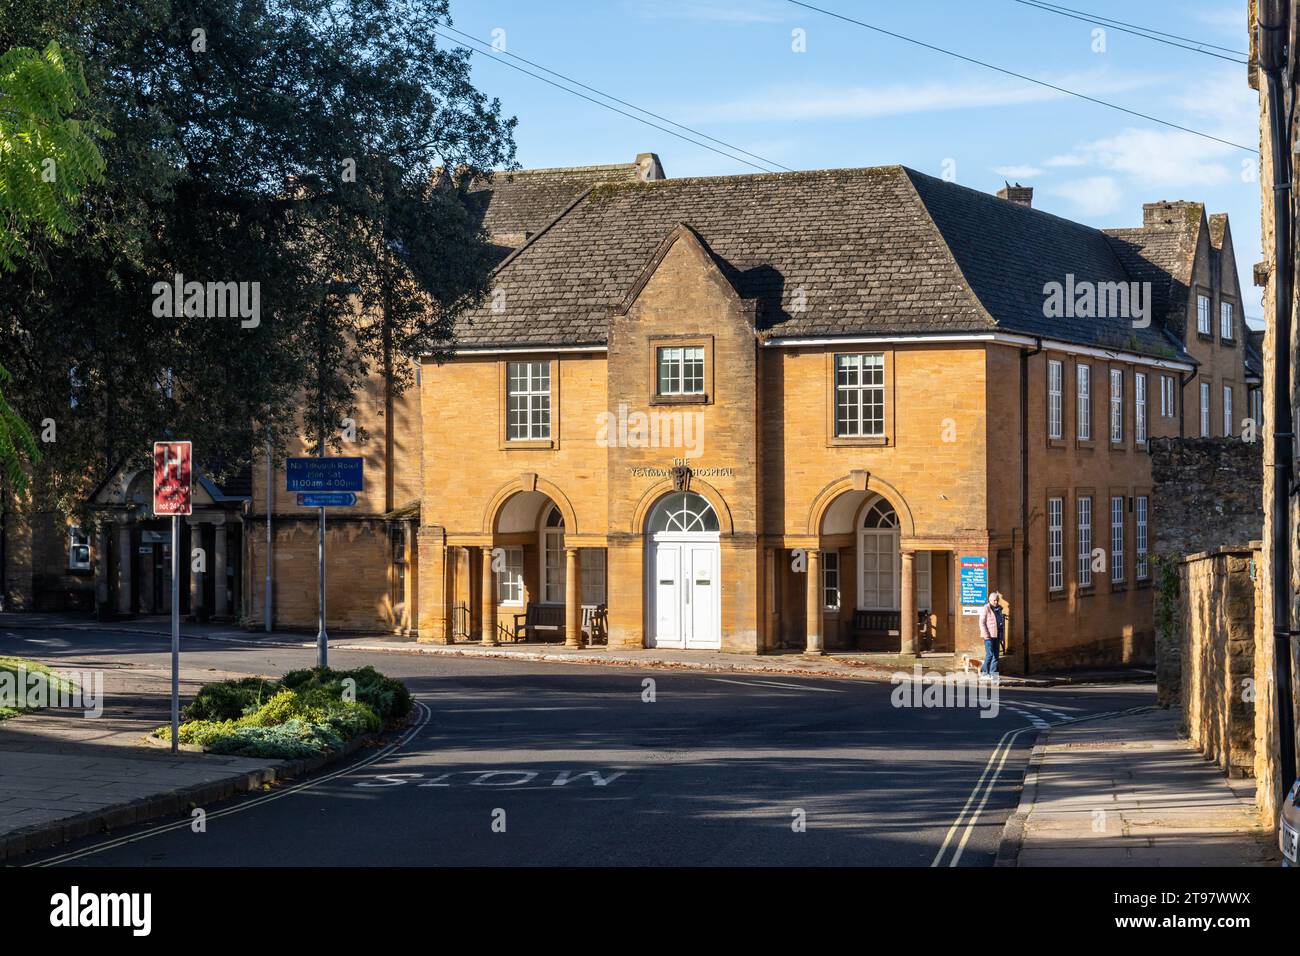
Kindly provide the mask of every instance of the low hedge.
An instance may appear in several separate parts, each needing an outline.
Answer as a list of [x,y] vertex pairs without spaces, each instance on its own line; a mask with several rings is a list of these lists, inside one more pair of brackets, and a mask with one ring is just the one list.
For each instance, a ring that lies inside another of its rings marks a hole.
[[[409,714],[412,704],[409,692],[401,682],[381,675],[369,666],[350,671],[316,668],[290,672],[278,681],[261,678],[244,678],[205,685],[183,711],[178,740],[215,753],[256,757],[289,759],[313,756],[340,748],[347,740],[397,722]],[[153,732],[158,739],[170,740],[170,726],[163,726]],[[355,681],[355,701],[344,696],[348,678]]]

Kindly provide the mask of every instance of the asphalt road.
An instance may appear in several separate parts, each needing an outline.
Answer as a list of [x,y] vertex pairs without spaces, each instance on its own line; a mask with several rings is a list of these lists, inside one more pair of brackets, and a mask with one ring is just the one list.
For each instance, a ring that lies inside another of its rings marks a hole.
[[[1006,816],[1014,809],[1030,748],[1041,726],[1152,703],[1150,684],[1000,690],[997,716],[985,718],[972,707],[897,707],[890,684],[763,675],[618,668],[332,651],[333,667],[370,664],[407,682],[419,704],[407,731],[307,781],[208,807],[206,833],[169,819],[75,843],[13,862],[72,866],[429,865],[755,865],[987,866],[993,862]],[[58,666],[60,657],[166,667],[167,640],[114,632],[0,631],[0,654],[19,654]],[[309,650],[242,646],[190,640],[183,644],[183,668],[273,675],[315,662]]]

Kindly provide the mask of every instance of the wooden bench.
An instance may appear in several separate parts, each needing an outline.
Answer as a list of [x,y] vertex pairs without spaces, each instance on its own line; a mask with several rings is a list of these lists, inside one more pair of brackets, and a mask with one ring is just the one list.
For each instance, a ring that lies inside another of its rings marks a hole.
[[581,630],[588,644],[602,644],[607,643],[607,606],[603,604],[582,606],[582,617]]
[[562,636],[565,624],[565,606],[558,605],[533,603],[528,605],[526,613],[514,615],[514,638],[516,642],[533,639],[539,633],[554,634],[558,637]]

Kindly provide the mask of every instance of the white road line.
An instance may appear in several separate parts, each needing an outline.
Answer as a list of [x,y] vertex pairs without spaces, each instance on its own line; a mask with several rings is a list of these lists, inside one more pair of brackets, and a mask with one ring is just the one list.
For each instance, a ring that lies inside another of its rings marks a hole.
[[[304,791],[354,772],[385,758],[408,743],[413,736],[431,720],[431,710],[418,699],[414,703],[421,715],[419,720],[408,728],[398,739],[367,758],[325,775],[242,803],[207,815],[208,820],[251,809],[264,803]],[[108,841],[80,850],[23,865],[29,867],[45,867],[95,854],[106,850],[141,841],[160,834],[191,826],[191,820],[189,818],[156,827],[138,834]]]
[[845,690],[818,687],[807,685],[799,685],[770,681],[747,681],[719,678],[706,678],[711,681],[743,686],[766,688],[773,687],[803,691],[838,693],[845,693]]
[[1062,720],[1068,720],[1073,719],[1071,715],[1051,706],[1035,701],[1031,701],[1016,699],[1015,705],[1042,711]]
[[[931,863],[931,867],[939,867],[945,853],[962,826],[964,820],[980,795],[985,783],[999,758],[1021,734],[1035,728],[1024,727],[1007,731],[1000,739],[989,759],[980,777],[959,814],[949,829],[939,850]],[[967,822],[967,831],[971,830],[978,818],[978,809]],[[1002,767],[998,763],[998,769],[994,773],[993,782]]]

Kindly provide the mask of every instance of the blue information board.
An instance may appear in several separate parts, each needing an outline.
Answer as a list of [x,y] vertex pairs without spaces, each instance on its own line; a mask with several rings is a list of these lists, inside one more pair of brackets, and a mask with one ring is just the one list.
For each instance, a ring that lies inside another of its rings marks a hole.
[[356,494],[349,492],[320,492],[316,493],[298,493],[297,502],[299,506],[308,507],[351,507],[356,505]]
[[962,556],[959,561],[960,577],[960,592],[963,615],[974,615],[982,605],[986,603],[988,595],[987,558],[982,556]]
[[337,457],[333,458],[288,458],[286,465],[286,492],[359,492],[364,490],[363,479],[363,459],[359,457]]

